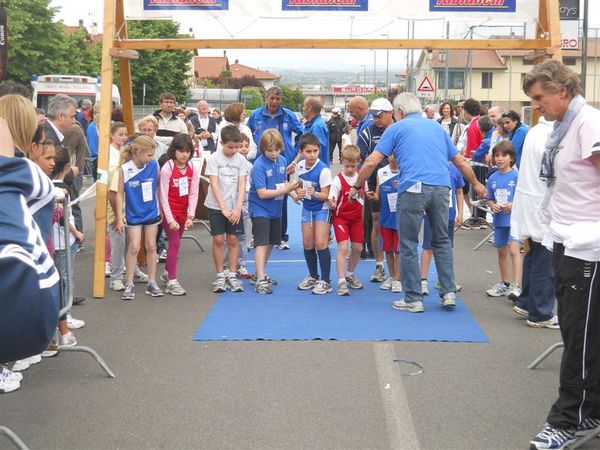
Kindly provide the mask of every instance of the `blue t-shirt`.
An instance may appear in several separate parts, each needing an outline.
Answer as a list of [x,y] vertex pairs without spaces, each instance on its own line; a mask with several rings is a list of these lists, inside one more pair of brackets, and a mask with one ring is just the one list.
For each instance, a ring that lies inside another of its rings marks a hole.
[[262,217],[270,219],[278,218],[282,216],[283,201],[284,195],[273,198],[261,199],[256,192],[261,189],[273,190],[285,183],[287,178],[286,171],[287,164],[285,158],[279,154],[277,161],[273,161],[263,155],[256,159],[250,176],[251,182],[248,198],[250,217]]
[[357,136],[360,136],[364,129],[368,126],[373,123],[373,117],[371,113],[369,112],[362,121],[358,124],[357,129]]
[[292,141],[292,133],[295,133],[297,142],[299,138],[304,132],[304,128],[295,113],[289,109],[280,107],[272,118],[266,106],[253,110],[247,124],[253,134],[254,142],[259,146],[261,134],[267,129],[277,129],[282,135],[284,142],[284,150],[283,155],[289,165],[294,160],[298,153],[298,149]]
[[457,207],[456,209],[457,201],[456,192],[464,187],[465,183],[464,179],[462,175],[453,163],[449,163],[449,169],[451,181],[451,195],[449,205],[449,213],[448,217],[449,221],[455,220],[457,212]]
[[[509,172],[503,173],[498,170],[490,176],[486,184],[487,194],[486,198],[500,204],[509,203],[513,202],[518,176],[518,171],[513,167]],[[503,212],[493,213],[493,220],[494,226],[506,227],[510,227],[510,220],[511,214]]]
[[157,160],[152,160],[140,168],[136,166],[131,159],[122,165],[124,189],[125,195],[125,210],[126,220],[129,225],[139,225],[148,223],[155,220],[160,217],[157,192],[158,190],[159,166]]
[[[316,193],[321,192],[323,186],[321,186],[321,175],[324,169],[325,170],[329,171],[328,167],[323,161],[319,160],[309,169],[305,169],[305,159],[298,164],[297,171],[298,177],[302,182],[304,187],[310,183],[314,189]],[[305,198],[303,201],[303,207],[310,211],[318,211],[324,209],[325,205],[325,201],[319,201],[312,198]],[[328,176],[331,181],[331,175],[328,175]]]
[[317,115],[310,121],[305,124],[305,133],[310,133],[314,134],[318,138],[320,145],[319,155],[319,159],[329,168],[329,131],[326,124],[320,115]]
[[399,179],[400,173],[399,171],[392,171],[389,165],[382,168],[377,171],[377,177],[379,184],[379,190],[380,206],[379,217],[380,225],[383,227],[396,230],[397,228],[397,224],[396,211]]
[[509,138],[511,141],[514,147],[516,155],[516,159],[515,164],[517,168],[520,166],[520,163],[524,141],[529,129],[525,124],[521,123],[518,128],[514,130],[509,134]]
[[458,152],[444,129],[435,121],[427,119],[416,113],[410,115],[388,127],[382,136],[376,150],[387,156],[393,153],[400,169],[399,192],[400,194],[419,182],[427,185],[451,187],[448,163]]

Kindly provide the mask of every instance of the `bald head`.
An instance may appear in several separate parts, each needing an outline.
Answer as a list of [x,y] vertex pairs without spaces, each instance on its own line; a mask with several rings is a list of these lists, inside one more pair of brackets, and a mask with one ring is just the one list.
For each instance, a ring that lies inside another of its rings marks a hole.
[[497,125],[499,120],[504,112],[503,108],[499,106],[493,106],[488,109],[488,115],[494,124],[495,125]]
[[354,96],[348,103],[348,109],[352,117],[358,121],[362,121],[367,115],[369,111],[369,106],[367,101],[364,97],[360,96]]

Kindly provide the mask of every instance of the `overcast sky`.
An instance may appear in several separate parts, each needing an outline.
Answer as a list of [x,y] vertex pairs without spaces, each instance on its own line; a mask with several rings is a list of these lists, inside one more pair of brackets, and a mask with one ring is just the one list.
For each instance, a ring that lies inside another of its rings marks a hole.
[[[342,70],[361,72],[366,68],[367,74],[373,73],[373,67],[376,62],[377,72],[384,72],[386,68],[386,50],[379,50],[375,53],[371,50],[252,50],[228,49],[227,54],[231,62],[238,58],[240,63],[267,70],[272,70],[284,68],[297,69]],[[99,32],[102,33],[102,21],[104,0],[85,0],[81,1],[67,0],[53,0],[52,5],[60,8],[57,18],[63,20],[66,25],[77,25],[79,19],[83,19],[88,30],[94,22],[98,23]],[[423,37],[440,38],[444,36],[444,23],[439,22],[417,23],[415,37]],[[389,55],[390,72],[398,71],[405,66],[408,52],[399,50],[390,50]],[[600,1],[590,1],[590,26],[600,26]],[[182,24],[181,32],[186,32],[191,27],[199,28],[195,22],[186,22],[185,15],[182,21],[179,15],[176,19]],[[223,50],[201,50],[201,56],[223,55]],[[464,30],[451,30],[451,38],[464,38]],[[489,33],[508,33],[508,28],[496,30],[488,29]],[[386,30],[382,29],[380,34],[368,36],[374,38],[380,37]],[[409,0],[420,2],[426,2],[429,0]],[[415,59],[418,58],[419,51],[415,51]],[[481,27],[482,33],[485,27]]]

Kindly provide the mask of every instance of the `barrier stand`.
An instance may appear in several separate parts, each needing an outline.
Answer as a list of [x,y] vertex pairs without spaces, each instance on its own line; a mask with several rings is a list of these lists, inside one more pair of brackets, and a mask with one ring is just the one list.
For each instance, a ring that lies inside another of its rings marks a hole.
[[536,358],[531,364],[527,366],[527,369],[531,369],[532,370],[534,369],[552,354],[556,349],[564,347],[564,343],[562,342],[558,342],[560,343],[556,343],[551,346]]
[[[72,263],[69,243],[70,239],[69,223],[71,214],[70,205],[65,197],[57,201],[63,204],[63,217],[65,240],[66,263],[67,275],[67,285],[73,276],[72,269]],[[98,363],[110,378],[115,378],[115,374],[113,372],[103,359],[92,347],[76,345],[74,346],[59,346],[59,350],[69,352],[82,352],[91,355]],[[59,317],[61,317],[67,313],[72,307],[73,295],[72,289],[68,289],[67,301],[59,313]],[[65,296],[63,291],[61,294],[61,304],[64,302]]]
[[[476,213],[478,210],[484,212],[486,215],[491,212],[487,207],[487,201],[484,199],[477,199],[476,195],[473,189],[471,187],[469,194],[471,196],[472,212],[473,217],[476,217]],[[477,180],[485,186],[487,180],[488,168],[486,164],[474,161],[470,161],[470,164],[476,176]],[[477,250],[489,240],[494,234],[494,228],[493,224],[488,223],[492,231],[473,248],[473,252]]]
[[0,426],[0,434],[4,434],[5,435],[10,439],[17,449],[22,450],[29,450],[29,449],[19,437],[10,429],[6,427],[2,426]]

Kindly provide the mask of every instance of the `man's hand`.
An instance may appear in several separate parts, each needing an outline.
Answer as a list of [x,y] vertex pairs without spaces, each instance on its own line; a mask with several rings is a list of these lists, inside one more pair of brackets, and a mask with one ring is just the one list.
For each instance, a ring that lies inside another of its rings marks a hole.
[[287,175],[291,175],[291,174],[295,173],[296,168],[296,164],[297,163],[293,162],[289,164],[286,169],[286,173]]
[[487,194],[487,190],[485,186],[479,182],[477,182],[477,183],[473,185],[473,187],[477,196],[477,198],[484,198]]

